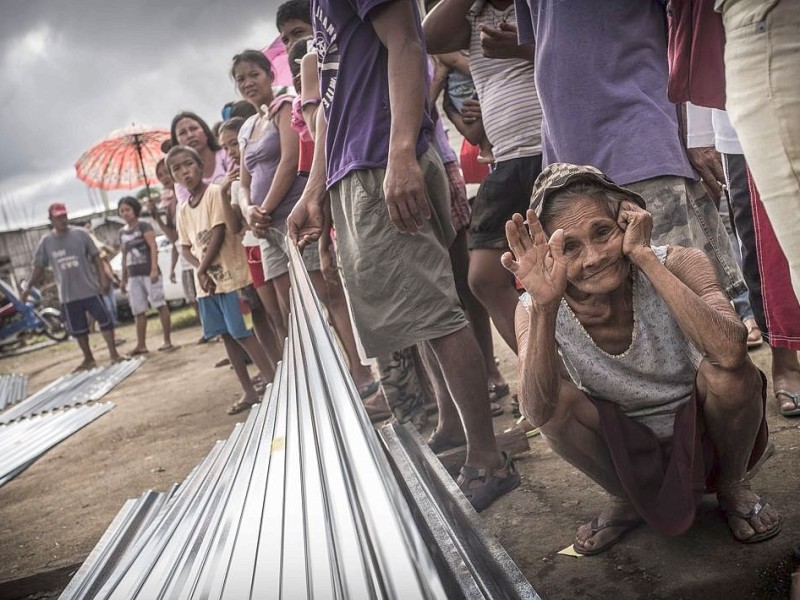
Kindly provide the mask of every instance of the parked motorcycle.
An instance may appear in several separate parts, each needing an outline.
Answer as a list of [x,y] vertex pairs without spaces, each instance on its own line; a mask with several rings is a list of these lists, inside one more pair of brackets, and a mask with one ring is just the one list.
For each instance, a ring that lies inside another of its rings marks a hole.
[[37,289],[32,289],[28,301],[22,302],[8,283],[0,278],[0,352],[22,345],[30,336],[42,334],[56,341],[63,341],[68,337],[68,333],[64,325],[60,311],[53,308],[39,308],[41,304],[41,295]]

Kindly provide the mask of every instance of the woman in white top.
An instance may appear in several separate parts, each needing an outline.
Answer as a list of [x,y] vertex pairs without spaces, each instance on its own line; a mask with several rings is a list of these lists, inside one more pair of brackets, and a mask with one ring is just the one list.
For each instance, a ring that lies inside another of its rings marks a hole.
[[735,539],[749,544],[776,536],[782,524],[777,510],[752,491],[746,475],[765,455],[768,436],[764,414],[765,385],[763,376],[747,357],[746,330],[722,289],[710,261],[702,251],[691,248],[650,246],[652,219],[641,196],[614,184],[595,168],[558,163],[548,166],[536,181],[526,223],[518,213],[505,225],[511,251],[502,256],[503,265],[518,277],[526,289],[517,308],[516,326],[519,348],[521,410],[558,454],[593,479],[613,497],[608,507],[589,523],[579,527],[573,547],[581,554],[600,553],[643,520],[666,535],[678,535],[691,527],[703,489],[715,491]]

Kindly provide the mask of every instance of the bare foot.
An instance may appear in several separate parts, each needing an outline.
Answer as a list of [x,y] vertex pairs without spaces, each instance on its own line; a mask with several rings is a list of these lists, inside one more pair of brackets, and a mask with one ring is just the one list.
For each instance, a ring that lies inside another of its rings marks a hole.
[[777,510],[754,492],[745,484],[739,484],[734,487],[719,491],[717,495],[720,506],[726,515],[729,527],[734,537],[740,542],[751,543],[766,540],[780,532],[781,518]]
[[590,522],[580,526],[577,531],[573,546],[576,552],[587,555],[600,553],[619,541],[623,535],[643,522],[636,510],[625,500],[618,498],[613,498],[610,504],[605,507],[598,516]]
[[97,364],[95,360],[85,360],[77,366],[73,371],[75,373],[90,370],[96,368]]

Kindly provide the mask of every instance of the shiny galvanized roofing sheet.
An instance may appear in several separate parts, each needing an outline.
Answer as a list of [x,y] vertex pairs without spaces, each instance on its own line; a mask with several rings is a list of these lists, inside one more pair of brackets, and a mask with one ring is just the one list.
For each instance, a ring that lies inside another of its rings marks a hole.
[[101,403],[88,406],[83,406],[37,416],[10,424],[0,425],[0,487],[26,468],[46,451],[115,407],[113,403]]
[[65,407],[99,400],[112,389],[132,373],[143,363],[143,358],[131,359],[81,372],[73,373],[63,376],[18,404],[0,414],[0,424]]
[[220,443],[167,499],[149,494],[125,506],[61,598],[175,599],[283,599],[320,598],[348,600],[374,598],[442,600],[449,597],[428,547],[368,418],[296,251],[291,247],[292,310],[288,338],[275,379],[262,400],[225,441]]
[[0,376],[0,411],[4,410],[6,407],[19,402],[24,399],[27,393],[27,376],[19,373],[13,373],[11,374],[4,374]]

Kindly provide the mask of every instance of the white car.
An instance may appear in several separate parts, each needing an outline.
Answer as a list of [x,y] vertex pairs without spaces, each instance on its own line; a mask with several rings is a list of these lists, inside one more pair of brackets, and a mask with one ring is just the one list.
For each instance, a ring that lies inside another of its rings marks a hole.
[[[158,263],[162,276],[166,303],[171,307],[182,306],[186,301],[180,276],[179,266],[176,274],[177,278],[175,283],[170,281],[170,275],[172,260],[172,249],[173,245],[165,235],[159,235],[155,237],[158,250]],[[126,315],[130,317],[130,309],[127,296],[119,288],[115,288],[115,296],[117,304],[117,309],[120,316]],[[121,278],[122,270],[122,252],[120,252],[110,260],[110,264],[117,277]]]

